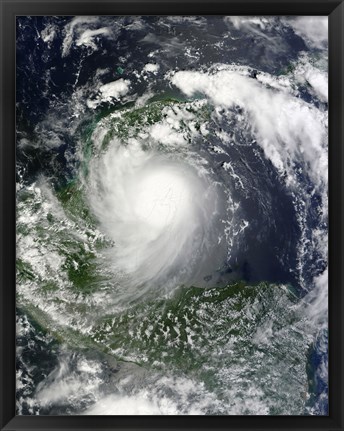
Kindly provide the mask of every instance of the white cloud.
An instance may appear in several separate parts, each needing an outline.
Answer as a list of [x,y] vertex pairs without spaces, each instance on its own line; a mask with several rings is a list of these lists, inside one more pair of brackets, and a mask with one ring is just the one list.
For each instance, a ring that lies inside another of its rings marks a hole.
[[304,77],[312,87],[315,93],[320,100],[324,102],[327,102],[328,98],[328,81],[327,76],[315,69],[311,70],[312,69],[307,69],[305,73]]
[[186,142],[182,134],[175,131],[169,124],[163,123],[164,124],[157,123],[151,127],[150,134],[153,139],[158,142],[161,142],[168,145],[185,145]]
[[326,48],[328,43],[328,16],[299,16],[301,17],[288,18],[285,23],[289,24],[293,28],[295,33],[304,39],[305,43],[311,48]]
[[226,108],[239,106],[245,110],[250,119],[252,131],[257,137],[258,144],[263,148],[265,154],[279,171],[289,170],[289,162],[298,158],[311,165],[308,172],[315,184],[327,183],[327,136],[326,132],[327,115],[312,106],[291,95],[268,88],[262,83],[243,75],[238,72],[229,70],[222,70],[214,74],[209,74],[200,72],[182,71],[175,73],[170,81],[189,97],[198,92],[205,94],[216,106]]
[[[154,150],[162,145],[171,154],[175,154],[181,149],[183,154],[187,142],[175,117],[181,116],[176,107],[175,115],[167,115],[164,121],[142,129],[145,145],[149,146],[149,150],[143,151],[141,138],[127,138],[125,147],[119,140],[114,139],[110,142],[107,151],[91,162],[87,187],[90,204],[103,230],[115,242],[116,247],[108,253],[112,266],[126,278],[121,283],[122,294],[117,294],[118,302],[130,300],[145,294],[153,285],[157,295],[159,290],[176,286],[181,281],[197,278],[201,268],[195,268],[192,261],[185,256],[196,256],[203,246],[194,235],[196,229],[204,229],[210,236],[212,231],[206,227],[214,220],[218,196],[214,186],[201,177],[197,168],[192,166],[188,170],[182,160],[178,162],[174,157],[162,157]],[[215,254],[217,258],[222,249],[218,248]],[[204,250],[204,256],[209,251]]]
[[58,27],[51,24],[48,24],[41,32],[41,37],[43,41],[49,45],[50,45],[53,40],[55,39],[56,35],[57,35]]
[[157,73],[160,67],[158,64],[148,63],[144,66],[143,70],[147,72],[150,72],[154,74],[158,74]]
[[120,380],[117,386],[120,388],[120,393],[108,395],[101,398],[83,414],[89,415],[195,415],[203,414],[209,409],[220,404],[220,402],[213,393],[207,391],[203,382],[197,382],[191,379],[184,377],[166,377],[159,375],[155,375],[145,380],[145,389],[136,388],[133,390],[132,386],[125,383],[122,386]]
[[267,18],[261,17],[256,17],[234,16],[226,16],[224,19],[226,23],[230,23],[238,30],[258,31],[257,30],[258,27],[261,30],[265,30],[266,26],[268,22]]
[[105,102],[112,103],[119,100],[129,92],[130,86],[130,80],[125,80],[121,78],[117,80],[103,85],[99,87],[99,95],[94,99],[88,99],[87,102],[88,107],[93,109],[97,107],[100,103]]
[[64,57],[68,55],[73,41],[75,28],[79,28],[77,27],[82,26],[85,24],[88,24],[97,22],[98,18],[99,17],[95,17],[81,16],[80,17],[76,17],[74,18],[66,25],[65,30],[65,36],[63,41],[62,50],[62,57]]
[[304,298],[300,305],[301,316],[306,316],[308,321],[308,325],[314,330],[318,330],[320,326],[327,328],[328,316],[328,270],[326,269],[323,273],[319,274],[314,280],[315,287]]
[[82,357],[77,359],[76,363],[77,367],[76,371],[72,371],[72,366],[73,358],[68,355],[63,355],[60,359],[57,367],[42,381],[37,385],[36,398],[41,406],[48,406],[51,404],[68,403],[74,405],[82,404],[83,400],[87,398],[95,400],[99,392],[100,386],[103,382],[102,375],[102,369],[98,362],[94,361],[89,361]]
[[88,29],[81,34],[77,40],[76,43],[77,47],[82,45],[93,48],[95,51],[97,48],[97,46],[94,41],[94,38],[99,35],[107,36],[111,34],[110,29],[105,27],[100,29],[92,30]]
[[129,80],[125,80],[121,78],[121,79],[102,85],[99,89],[100,92],[102,96],[102,101],[106,101],[110,102],[112,98],[113,99],[118,99],[128,93],[130,85],[130,81]]
[[161,415],[162,413],[158,405],[154,401],[150,401],[144,394],[140,394],[131,396],[119,395],[110,395],[101,399],[86,411],[84,414],[89,415]]
[[97,16],[80,16],[74,18],[65,26],[64,33],[65,34],[62,46],[62,57],[67,57],[74,42],[78,47],[84,46],[92,49],[93,50],[97,50],[98,48],[95,42],[96,36],[101,36],[111,38],[116,34],[118,21],[105,28],[104,26],[104,20]]

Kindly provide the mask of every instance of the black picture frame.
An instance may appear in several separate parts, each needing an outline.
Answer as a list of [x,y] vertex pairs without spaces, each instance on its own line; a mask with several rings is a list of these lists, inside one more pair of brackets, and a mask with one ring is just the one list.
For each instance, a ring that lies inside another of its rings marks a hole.
[[[0,158],[0,227],[0,304],[1,338],[0,361],[0,418],[1,430],[121,430],[185,430],[189,429],[216,430],[222,429],[235,430],[344,430],[343,372],[344,326],[343,278],[344,266],[343,244],[344,190],[343,185],[344,173],[344,84],[344,1],[332,0],[286,0],[282,1],[252,0],[163,0],[129,0],[125,1],[109,0],[94,1],[68,0],[51,1],[35,0],[0,0],[1,37],[0,54],[1,73]],[[174,14],[209,15],[329,15],[329,215],[329,376],[329,416],[324,417],[302,416],[206,416],[45,416],[15,416],[15,210],[15,18],[19,15],[127,15],[169,15]]]

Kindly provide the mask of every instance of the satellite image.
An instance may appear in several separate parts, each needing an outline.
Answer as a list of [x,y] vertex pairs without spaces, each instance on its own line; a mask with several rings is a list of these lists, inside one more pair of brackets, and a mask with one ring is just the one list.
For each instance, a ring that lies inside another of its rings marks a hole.
[[17,415],[328,415],[328,28],[327,17],[283,16],[18,16],[16,35],[17,311]]

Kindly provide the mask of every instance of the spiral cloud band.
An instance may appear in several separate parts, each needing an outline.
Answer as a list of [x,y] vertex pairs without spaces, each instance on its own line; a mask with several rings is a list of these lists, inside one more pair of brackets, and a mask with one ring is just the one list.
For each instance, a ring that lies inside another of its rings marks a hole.
[[142,150],[139,143],[134,140],[125,145],[116,139],[109,143],[109,148],[90,164],[90,180],[88,186],[88,195],[90,203],[104,230],[114,242],[112,263],[121,274],[124,279],[128,279],[133,290],[127,293],[128,297],[142,296],[144,288],[163,284],[170,287],[186,283],[206,284],[203,279],[222,266],[226,258],[225,249],[217,246],[217,241],[212,240],[219,235],[221,204],[217,186],[211,183],[209,176],[203,174],[177,156],[170,154],[159,153],[154,146],[148,151]]

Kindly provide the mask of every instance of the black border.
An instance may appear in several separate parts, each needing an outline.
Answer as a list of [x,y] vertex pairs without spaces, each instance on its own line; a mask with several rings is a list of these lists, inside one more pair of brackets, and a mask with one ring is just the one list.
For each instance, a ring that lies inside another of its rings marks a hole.
[[[110,430],[186,430],[195,429],[212,430],[272,430],[276,429],[291,430],[343,430],[344,425],[343,368],[344,332],[343,273],[344,267],[343,244],[344,190],[343,185],[344,153],[343,149],[344,139],[344,0],[213,0],[121,0],[83,0],[61,0],[57,1],[37,0],[0,0],[0,29],[1,33],[0,56],[0,131],[1,135],[0,150],[0,333],[1,340],[0,357],[0,430]],[[73,416],[15,416],[15,312],[15,117],[15,16],[20,15],[139,15],[203,14],[218,15],[329,15],[329,206],[329,268],[330,336],[329,369],[330,373],[329,402],[330,415],[326,417],[296,416],[220,416]]]

